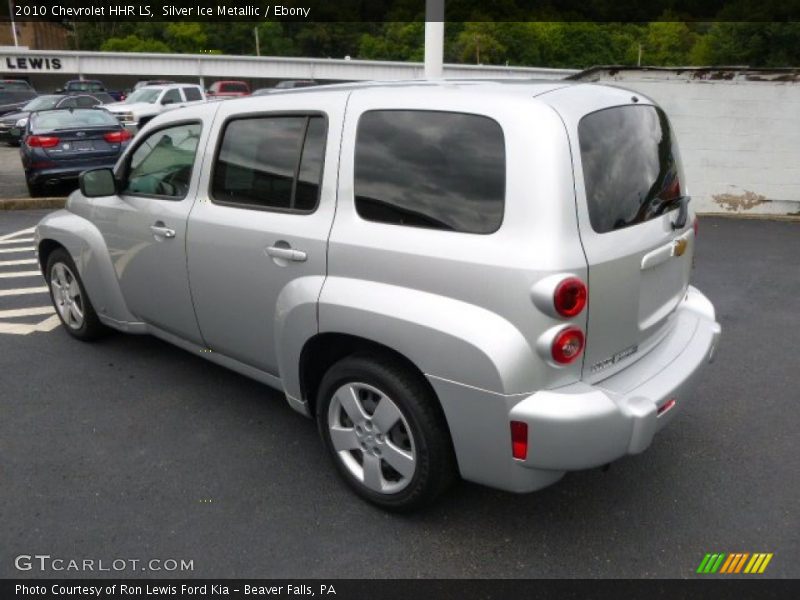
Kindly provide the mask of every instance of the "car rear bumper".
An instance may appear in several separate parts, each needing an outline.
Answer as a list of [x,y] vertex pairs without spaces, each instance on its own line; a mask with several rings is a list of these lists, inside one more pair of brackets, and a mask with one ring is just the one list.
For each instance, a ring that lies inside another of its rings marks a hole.
[[[660,342],[630,366],[595,384],[579,382],[555,389],[539,391],[529,395],[503,395],[432,376],[427,377],[438,395],[447,419],[461,475],[466,480],[514,492],[531,492],[556,482],[567,472],[601,466],[627,455],[641,452],[649,446],[655,434],[680,413],[691,399],[692,385],[703,366],[713,358],[721,331],[711,303],[695,288],[689,287],[686,296],[676,310],[671,330]],[[512,457],[510,421],[521,421],[528,425],[527,457],[523,460]]]
[[76,181],[81,173],[86,170],[96,168],[114,168],[118,157],[112,157],[109,159],[97,159],[82,161],[71,161],[67,164],[32,170],[26,170],[26,178],[31,184],[38,185],[57,185],[64,182]]
[[528,424],[528,454],[526,460],[515,460],[521,467],[563,471],[590,468],[606,464],[625,455],[640,453],[649,446],[655,434],[678,414],[691,398],[691,387],[696,375],[713,357],[721,332],[720,325],[715,321],[713,305],[697,290],[691,286],[675,317],[676,322],[670,334],[656,347],[630,367],[592,386],[581,382],[557,389],[537,392],[514,406],[508,419]]

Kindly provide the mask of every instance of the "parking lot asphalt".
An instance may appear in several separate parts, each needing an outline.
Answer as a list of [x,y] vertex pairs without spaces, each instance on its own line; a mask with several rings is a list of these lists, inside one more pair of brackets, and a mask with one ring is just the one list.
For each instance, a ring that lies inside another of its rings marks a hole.
[[[357,499],[338,479],[320,443],[313,423],[292,411],[277,392],[151,337],[115,335],[93,345],[74,341],[59,327],[21,334],[0,333],[0,565],[0,577],[82,576],[73,572],[20,572],[14,568],[14,556],[39,553],[67,559],[193,559],[194,570],[170,574],[193,577],[491,577],[692,577],[705,552],[774,552],[764,577],[800,577],[800,453],[798,449],[800,364],[795,347],[800,335],[799,223],[701,219],[694,283],[715,302],[724,333],[715,361],[703,372],[693,397],[685,399],[684,410],[643,454],[622,459],[605,472],[594,470],[568,474],[560,483],[535,494],[513,495],[462,482],[430,509],[407,516],[389,515]],[[8,277],[9,273],[35,270],[35,265],[5,263],[34,258],[28,241],[0,245],[24,251],[0,254],[0,323],[43,323],[51,314],[12,318],[2,311],[48,307],[47,293],[11,294],[7,291],[44,286],[39,275]],[[20,241],[44,212],[19,211],[0,215],[0,239],[15,231]],[[141,573],[126,571],[90,575],[137,576]]]

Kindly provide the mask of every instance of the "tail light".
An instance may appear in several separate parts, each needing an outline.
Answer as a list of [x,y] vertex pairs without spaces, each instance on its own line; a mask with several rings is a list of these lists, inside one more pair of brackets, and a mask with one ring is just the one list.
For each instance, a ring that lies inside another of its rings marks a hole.
[[581,329],[574,327],[567,327],[556,335],[552,343],[551,350],[552,357],[555,362],[563,365],[570,364],[578,358],[584,349],[585,341],[584,333]]
[[25,143],[30,147],[34,147],[49,148],[57,146],[61,140],[57,137],[53,136],[44,136],[30,135],[25,139]]
[[521,460],[525,460],[527,457],[528,443],[528,427],[527,423],[519,421],[511,421],[510,424],[511,431],[512,451],[513,458]]
[[559,315],[570,318],[579,315],[586,305],[588,293],[586,286],[581,280],[575,277],[568,277],[559,283],[556,288],[554,294],[554,306]]
[[112,143],[119,143],[132,139],[132,134],[126,129],[122,129],[117,131],[106,133],[104,136],[105,141]]

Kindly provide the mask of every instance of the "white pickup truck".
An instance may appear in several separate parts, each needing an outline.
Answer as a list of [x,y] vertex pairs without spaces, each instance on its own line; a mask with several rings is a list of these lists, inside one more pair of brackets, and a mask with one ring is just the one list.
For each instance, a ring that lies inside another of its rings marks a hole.
[[127,128],[139,129],[151,119],[165,111],[173,109],[201,103],[206,101],[205,93],[199,85],[191,84],[171,84],[167,85],[156,85],[143,87],[130,94],[124,102],[108,104],[102,107],[116,116],[119,121]]

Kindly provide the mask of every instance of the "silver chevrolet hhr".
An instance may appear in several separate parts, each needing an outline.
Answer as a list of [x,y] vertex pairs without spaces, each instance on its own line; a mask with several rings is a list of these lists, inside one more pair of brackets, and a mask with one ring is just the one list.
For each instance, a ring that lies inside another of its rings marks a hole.
[[115,168],[86,171],[65,209],[46,216],[35,231],[39,262],[66,331],[79,340],[94,339],[111,329],[156,336],[284,392],[290,407],[316,419],[324,443],[343,478],[359,495],[387,509],[408,510],[430,502],[457,477],[514,492],[529,492],[554,483],[568,471],[597,467],[647,448],[656,434],[691,400],[694,375],[712,358],[721,331],[711,302],[689,284],[696,230],[677,147],[667,116],[651,99],[615,87],[559,82],[441,81],[351,85],[310,88],[180,109],[155,118],[137,136]]

